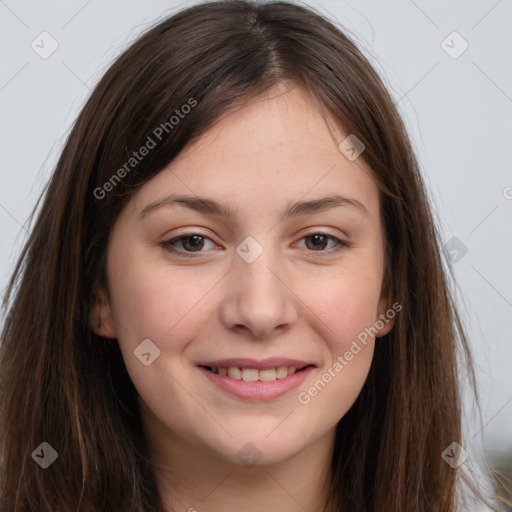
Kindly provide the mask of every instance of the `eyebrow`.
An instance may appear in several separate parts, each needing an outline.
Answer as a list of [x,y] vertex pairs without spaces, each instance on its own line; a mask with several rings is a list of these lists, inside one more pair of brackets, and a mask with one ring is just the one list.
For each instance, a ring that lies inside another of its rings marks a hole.
[[[229,205],[223,205],[212,199],[199,196],[173,195],[168,195],[153,202],[144,207],[138,215],[139,221],[151,212],[165,206],[170,206],[178,204],[203,214],[212,215],[223,217],[235,217],[238,210]],[[368,211],[364,205],[356,199],[346,197],[339,195],[332,195],[327,197],[304,201],[297,201],[289,204],[283,215],[285,218],[323,211],[336,207],[352,207],[367,216],[369,215]]]

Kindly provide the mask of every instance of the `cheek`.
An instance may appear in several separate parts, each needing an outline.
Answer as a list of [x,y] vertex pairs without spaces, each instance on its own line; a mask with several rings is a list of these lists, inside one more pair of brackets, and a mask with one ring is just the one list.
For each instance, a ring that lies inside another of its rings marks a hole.
[[377,265],[354,266],[330,279],[328,284],[322,286],[318,294],[309,296],[308,307],[317,319],[316,323],[320,341],[318,345],[319,353],[323,352],[322,364],[314,378],[303,387],[298,398],[299,403],[308,408],[309,412],[321,414],[328,424],[337,422],[349,409],[357,398],[366,380],[373,359],[375,327],[377,307],[380,296],[380,278]]
[[177,272],[162,264],[139,260],[135,256],[132,260],[125,259],[117,262],[117,266],[110,267],[110,284],[112,292],[112,312],[122,331],[128,331],[133,337],[163,339],[170,336],[181,338],[186,335],[186,331],[193,328],[204,307],[201,301],[212,286],[207,276],[203,279],[199,279],[190,272]]
[[324,425],[334,425],[346,414],[358,397],[367,378],[373,358],[375,339],[371,329],[377,320],[375,313],[380,290],[371,280],[362,280],[354,276],[343,279],[335,280],[322,290],[322,296],[317,296],[314,301],[309,303],[310,308],[321,321],[317,323],[321,342],[318,343],[318,354],[323,352],[322,365],[300,390],[297,400],[307,417],[319,417]]
[[[156,409],[168,400],[179,400],[174,387],[168,383],[173,382],[166,370],[174,372],[173,363],[181,354],[190,340],[194,338],[199,325],[196,320],[201,313],[200,297],[205,295],[205,291],[197,288],[197,282],[171,272],[164,266],[140,261],[126,257],[109,266],[109,284],[111,291],[111,306],[116,328],[117,337],[127,370],[140,395]],[[136,355],[150,351],[150,364],[146,366]],[[143,352],[141,346],[147,347]]]
[[358,269],[354,267],[340,275],[334,276],[323,285],[318,293],[313,296],[309,290],[308,305],[315,314],[321,321],[321,327],[324,339],[329,341],[329,346],[332,353],[338,355],[344,352],[353,340],[373,326],[378,319],[377,313],[381,290],[380,285],[380,275],[368,268]]

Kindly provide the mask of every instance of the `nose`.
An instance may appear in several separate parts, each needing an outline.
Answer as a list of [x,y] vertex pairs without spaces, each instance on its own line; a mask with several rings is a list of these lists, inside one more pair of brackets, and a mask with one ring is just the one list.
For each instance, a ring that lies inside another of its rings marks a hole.
[[292,325],[297,319],[296,298],[292,290],[291,280],[277,256],[270,249],[265,249],[257,259],[249,263],[237,255],[225,282],[225,295],[220,309],[221,319],[226,328],[248,334],[255,339],[270,338],[274,335],[280,335]]

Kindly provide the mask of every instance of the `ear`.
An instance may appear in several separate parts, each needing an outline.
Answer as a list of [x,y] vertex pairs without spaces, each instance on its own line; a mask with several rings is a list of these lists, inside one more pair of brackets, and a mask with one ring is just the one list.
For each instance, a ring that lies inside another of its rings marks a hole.
[[391,291],[391,280],[388,266],[385,270],[381,290],[381,296],[379,300],[377,311],[377,316],[375,320],[375,327],[377,330],[376,338],[381,338],[391,331],[395,323],[396,314],[403,308],[398,302],[393,303],[393,299]]
[[105,290],[102,286],[96,285],[93,290],[91,295],[92,297],[89,313],[89,323],[92,330],[98,335],[107,338],[116,338],[115,325],[111,310],[110,302],[107,294]]
[[375,327],[377,330],[376,338],[380,338],[384,336],[390,332],[394,325],[396,313],[401,309],[401,305],[399,309],[395,309],[395,304],[391,305],[391,299],[387,294],[383,294],[380,299],[378,305],[377,316],[375,320]]
[[381,295],[378,303],[374,327],[377,331],[375,337],[380,338],[389,333],[392,329],[395,323],[395,319],[397,312],[401,311],[402,307],[401,303],[395,302],[393,303],[392,282],[392,278],[390,270],[390,263],[386,253],[383,278],[381,285]]

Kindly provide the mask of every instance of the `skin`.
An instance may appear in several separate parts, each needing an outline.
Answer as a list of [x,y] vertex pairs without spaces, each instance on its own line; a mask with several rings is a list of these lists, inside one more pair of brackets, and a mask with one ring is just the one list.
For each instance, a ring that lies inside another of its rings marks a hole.
[[[382,286],[384,266],[384,241],[379,208],[379,190],[361,157],[351,163],[336,147],[347,135],[330,120],[330,129],[313,100],[300,88],[281,85],[226,116],[200,138],[191,144],[167,167],[138,190],[118,218],[111,234],[107,255],[108,290],[98,289],[99,301],[91,307],[90,326],[103,337],[117,338],[130,376],[139,392],[142,416],[160,491],[166,503],[177,510],[218,511],[317,511],[323,505],[336,424],[354,403],[367,377],[376,341],[373,336],[333,379],[305,405],[298,401],[298,394],[312,386],[349,348],[358,335],[377,321],[392,305]],[[285,396],[269,401],[245,400],[228,395],[212,384],[195,365],[198,361],[236,357],[265,358],[281,356],[303,360],[317,365],[303,384]],[[180,205],[162,206],[138,220],[139,213],[150,203],[172,193],[205,196],[238,209],[235,217],[227,218],[196,212]],[[281,214],[291,201],[321,198],[335,193],[356,199],[368,210],[366,215],[355,208],[344,206],[284,219]],[[160,356],[147,367],[133,353],[143,339],[149,339],[160,349]],[[264,249],[260,256],[248,264],[235,250],[250,235]],[[167,252],[161,243],[191,231],[207,238],[195,250],[189,239],[173,244],[178,253]],[[254,466],[245,465],[236,454],[247,442],[252,444],[261,458]],[[334,240],[313,244],[313,234],[322,232],[351,244],[338,252]],[[395,323],[390,319],[376,336],[384,336]]]

